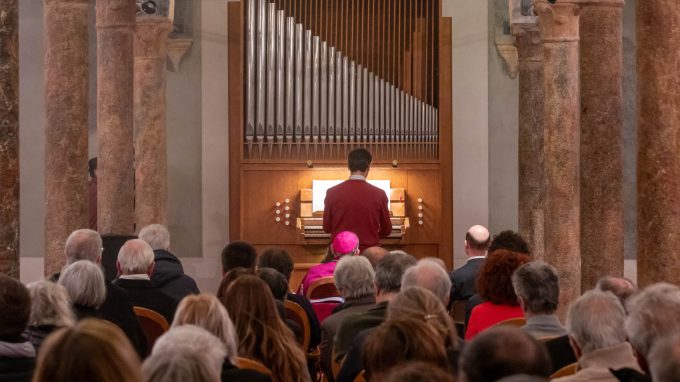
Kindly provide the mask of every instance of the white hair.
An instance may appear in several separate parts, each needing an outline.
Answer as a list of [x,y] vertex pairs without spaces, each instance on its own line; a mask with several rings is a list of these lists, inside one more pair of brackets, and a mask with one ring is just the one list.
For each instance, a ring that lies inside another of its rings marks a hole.
[[362,256],[344,256],[338,261],[333,274],[334,281],[336,286],[341,292],[344,298],[358,298],[375,294],[375,285],[374,283],[375,273],[369,260]]
[[452,283],[449,276],[439,263],[430,259],[422,259],[414,266],[407,269],[404,273],[401,280],[402,290],[410,287],[417,286],[428,290],[434,294],[441,301],[444,306],[448,305]]
[[625,322],[625,327],[629,340],[637,352],[644,357],[647,358],[655,341],[671,334],[680,332],[680,290],[677,286],[666,283],[658,283],[644,289],[627,300],[628,317]]
[[168,250],[170,247],[170,235],[168,229],[164,226],[160,224],[152,224],[144,227],[140,230],[138,237],[148,243],[153,250]]
[[106,297],[106,290],[104,274],[99,265],[86,260],[81,260],[73,263],[65,268],[61,273],[58,283],[66,289],[72,303],[98,309],[103,303]]
[[117,259],[119,271],[121,275],[140,274],[145,274],[148,272],[149,268],[154,262],[154,255],[153,251],[147,242],[138,239],[127,240],[120,250]]
[[675,334],[659,339],[651,348],[649,356],[648,363],[652,380],[661,382],[672,381],[680,381],[680,337],[676,332]]
[[177,327],[173,327],[159,338],[154,345],[151,356],[143,363],[142,372],[147,381],[180,382],[184,381],[209,382],[219,381],[226,354],[225,346],[222,341],[204,329],[193,325],[183,325]]
[[65,253],[67,264],[71,264],[80,260],[86,260],[97,263],[103,250],[102,245],[102,239],[98,232],[89,229],[79,229],[71,233],[67,239],[65,245]]
[[566,326],[569,334],[578,345],[583,353],[587,353],[620,344],[626,341],[626,335],[624,324],[626,316],[625,311],[619,300],[613,293],[591,290],[586,292],[569,306],[566,322]]
[[53,282],[43,280],[27,284],[31,300],[31,311],[28,326],[52,325],[58,327],[71,326],[76,322],[67,291],[63,286]]

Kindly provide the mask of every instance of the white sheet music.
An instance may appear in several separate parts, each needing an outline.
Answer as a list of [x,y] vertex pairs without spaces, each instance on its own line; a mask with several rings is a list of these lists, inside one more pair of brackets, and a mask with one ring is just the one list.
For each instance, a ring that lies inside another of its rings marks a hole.
[[[312,186],[313,202],[312,204],[313,212],[322,211],[324,210],[324,200],[328,189],[345,181],[346,180],[312,180]],[[386,193],[388,200],[388,209],[389,207],[389,198],[391,186],[390,184],[390,180],[367,180],[368,183],[381,189]]]

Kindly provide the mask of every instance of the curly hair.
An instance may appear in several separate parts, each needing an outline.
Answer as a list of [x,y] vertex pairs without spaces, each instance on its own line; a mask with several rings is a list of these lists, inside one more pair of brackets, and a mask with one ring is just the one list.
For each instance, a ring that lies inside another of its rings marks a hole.
[[481,297],[488,301],[498,305],[504,305],[517,306],[518,302],[512,285],[511,278],[514,271],[522,265],[532,260],[528,255],[501,249],[494,252],[488,255],[480,271],[476,282],[477,290]]

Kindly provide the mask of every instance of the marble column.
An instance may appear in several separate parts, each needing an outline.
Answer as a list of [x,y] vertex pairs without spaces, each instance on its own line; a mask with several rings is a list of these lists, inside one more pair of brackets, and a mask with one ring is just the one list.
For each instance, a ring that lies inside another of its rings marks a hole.
[[637,179],[638,205],[638,283],[642,286],[661,281],[680,284],[680,75],[678,71],[680,60],[680,40],[677,35],[680,24],[680,2],[664,0],[637,1],[637,46],[638,152]]
[[561,289],[559,314],[564,317],[567,305],[581,294],[580,255],[579,148],[580,117],[579,100],[579,7],[574,1],[564,0],[551,4],[544,0],[538,0],[535,7],[539,20],[543,48],[544,72],[543,90],[544,94],[545,214],[544,234],[545,246],[545,260],[555,266],[559,272]]
[[519,126],[518,143],[519,163],[518,202],[519,231],[528,243],[535,259],[544,260],[544,145],[543,118],[544,114],[543,105],[543,56],[540,34],[537,24],[526,24],[513,27],[518,53],[519,63],[518,69],[519,79]]
[[134,55],[134,118],[135,140],[135,210],[137,230],[149,224],[157,223],[167,225],[167,145],[166,122],[166,41],[173,24],[168,18],[159,16],[138,17],[135,36]]
[[133,122],[133,45],[136,9],[135,0],[96,0],[97,37],[97,127],[99,147],[98,160],[98,230],[103,234],[130,234],[134,232],[134,167]]
[[88,17],[89,9],[88,0],[44,0],[44,71],[46,121],[45,132],[45,188],[44,193],[45,207],[44,230],[45,239],[44,268],[45,275],[51,274],[61,269],[64,263],[64,244],[69,234],[74,230],[88,227],[87,214],[88,210],[87,173],[88,151],[88,55],[89,48],[88,29]]
[[2,0],[0,4],[0,56],[0,273],[12,277],[19,278],[19,187],[20,183],[19,162],[19,104],[18,25],[18,0]]
[[622,24],[623,0],[580,0],[580,48],[581,102],[581,171],[581,234],[582,290],[592,289],[602,276],[623,276],[623,217],[622,118],[623,108],[622,67],[623,63],[622,48]]

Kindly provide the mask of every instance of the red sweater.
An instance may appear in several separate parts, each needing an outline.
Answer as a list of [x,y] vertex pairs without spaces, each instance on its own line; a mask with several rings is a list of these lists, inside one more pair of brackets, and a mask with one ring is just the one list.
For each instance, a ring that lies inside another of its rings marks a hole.
[[390,234],[392,229],[388,207],[388,201],[385,192],[363,180],[348,180],[331,188],[327,191],[324,203],[323,228],[325,232],[331,233],[331,242],[335,237],[335,235],[343,231],[352,231],[359,237],[361,251],[371,246],[379,245],[379,237],[384,237]]
[[466,341],[470,340],[478,334],[488,328],[504,320],[515,318],[523,318],[524,314],[520,306],[497,305],[490,302],[485,302],[472,309],[465,336]]

